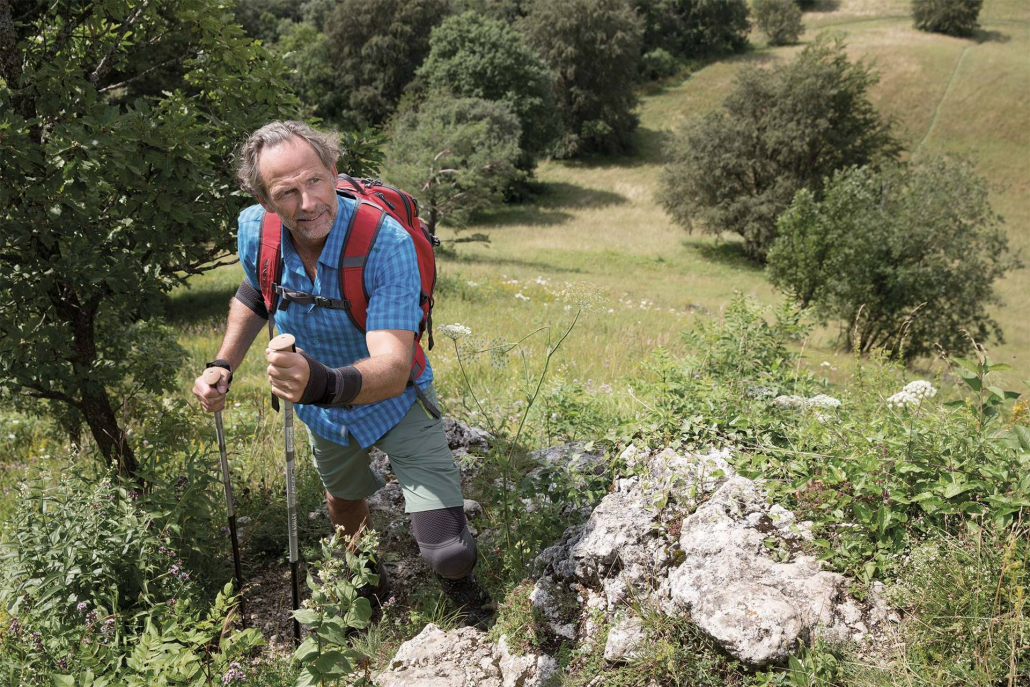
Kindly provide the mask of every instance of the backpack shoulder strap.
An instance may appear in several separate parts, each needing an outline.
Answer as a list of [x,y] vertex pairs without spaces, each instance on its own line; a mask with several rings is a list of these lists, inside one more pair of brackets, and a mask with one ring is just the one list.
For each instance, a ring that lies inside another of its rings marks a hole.
[[281,242],[282,223],[277,214],[266,211],[262,221],[257,266],[258,277],[261,294],[270,318],[274,310],[276,296],[274,287],[280,280],[282,275]]
[[358,199],[344,238],[339,264],[340,290],[345,309],[352,322],[363,334],[366,330],[367,312],[369,296],[364,280],[364,270],[368,255],[381,229],[387,215],[385,211],[370,202]]

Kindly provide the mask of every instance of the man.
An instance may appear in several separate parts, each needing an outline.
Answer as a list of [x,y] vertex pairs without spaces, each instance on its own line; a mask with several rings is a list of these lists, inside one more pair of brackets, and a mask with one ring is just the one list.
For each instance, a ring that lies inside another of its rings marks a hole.
[[[265,350],[272,393],[295,403],[297,415],[308,427],[314,461],[324,486],[331,523],[351,535],[370,520],[366,499],[385,484],[370,467],[368,449],[375,445],[387,453],[402,490],[420,552],[440,578],[444,590],[466,612],[466,623],[483,627],[489,618],[489,601],[472,574],[478,554],[465,520],[459,474],[434,403],[431,368],[428,363],[416,382],[428,404],[418,400],[414,386],[409,384],[415,335],[422,316],[419,300],[421,285],[414,243],[403,227],[388,217],[378,234],[364,270],[364,286],[369,295],[365,335],[351,323],[346,311],[315,306],[314,299],[295,301],[273,313],[279,331],[296,336],[297,353]],[[282,219],[282,288],[330,299],[340,299],[339,261],[343,239],[357,203],[336,193],[338,141],[298,121],[272,122],[253,133],[240,150],[237,173],[240,185],[260,203],[240,212],[238,228],[238,254],[246,275],[230,307],[225,336],[216,360],[208,365],[222,368],[222,380],[213,388],[198,377],[192,390],[208,413],[223,409],[232,371],[238,368],[256,335],[267,325],[268,313],[258,286],[257,262],[263,213],[274,212]],[[385,587],[385,571],[379,566],[382,581],[377,591],[381,600]]]

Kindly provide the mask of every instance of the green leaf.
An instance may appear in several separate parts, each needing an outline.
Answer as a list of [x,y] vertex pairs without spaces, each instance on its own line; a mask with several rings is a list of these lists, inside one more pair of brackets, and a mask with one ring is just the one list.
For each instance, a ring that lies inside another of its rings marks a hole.
[[949,499],[977,487],[977,483],[959,482],[952,482],[945,487],[942,493],[943,493],[944,498]]
[[965,370],[967,370],[976,376],[980,376],[980,367],[978,362],[975,363],[965,358],[956,357],[949,360]]
[[296,620],[302,624],[310,626],[315,624],[321,619],[321,615],[318,611],[311,609],[299,609],[293,612],[293,615]]

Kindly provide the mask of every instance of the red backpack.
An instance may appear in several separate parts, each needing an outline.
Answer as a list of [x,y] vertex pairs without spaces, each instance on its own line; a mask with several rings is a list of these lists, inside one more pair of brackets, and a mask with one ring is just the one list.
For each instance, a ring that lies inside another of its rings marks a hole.
[[[364,266],[387,215],[397,221],[413,238],[421,279],[420,306],[423,313],[415,339],[415,347],[410,378],[421,400],[423,396],[415,381],[420,376],[426,365],[425,353],[420,342],[423,334],[428,330],[428,349],[433,349],[432,319],[433,297],[437,274],[434,249],[440,243],[418,216],[419,209],[416,199],[406,192],[372,179],[356,179],[341,173],[337,181],[337,193],[357,201],[342,244],[339,266],[341,299],[331,299],[285,289],[279,283],[283,268],[281,252],[281,221],[277,214],[266,211],[262,224],[257,268],[261,293],[269,315],[269,328],[272,335],[272,315],[277,307],[285,311],[290,302],[313,303],[317,306],[344,310],[355,327],[365,334],[369,295],[364,285]],[[428,401],[422,400],[429,410]]]

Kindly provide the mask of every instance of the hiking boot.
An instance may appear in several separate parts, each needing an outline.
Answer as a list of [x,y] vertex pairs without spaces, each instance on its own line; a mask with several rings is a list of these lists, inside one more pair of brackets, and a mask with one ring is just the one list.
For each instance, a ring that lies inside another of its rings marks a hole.
[[378,575],[379,581],[376,586],[366,585],[357,590],[357,596],[369,599],[373,612],[373,620],[377,622],[381,607],[386,604],[391,595],[392,585],[386,567],[382,562],[381,557],[377,557],[375,573]]
[[494,619],[495,607],[485,590],[481,587],[473,573],[463,578],[453,579],[439,578],[441,586],[446,595],[453,601],[465,617],[464,625],[486,631]]

